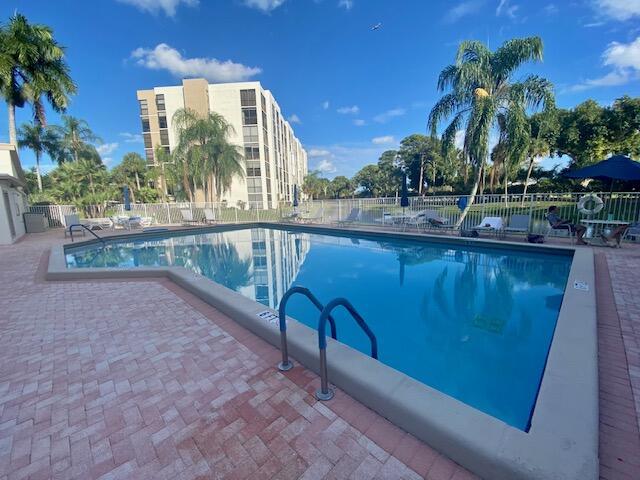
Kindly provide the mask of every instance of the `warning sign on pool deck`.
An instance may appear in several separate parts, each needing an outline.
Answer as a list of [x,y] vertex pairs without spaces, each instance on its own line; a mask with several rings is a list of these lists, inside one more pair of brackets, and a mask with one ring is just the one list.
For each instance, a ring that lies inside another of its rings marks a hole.
[[256,314],[256,315],[260,318],[272,324],[278,323],[279,319],[278,314],[270,310],[265,310]]
[[580,281],[575,281],[574,284],[574,289],[584,291],[589,291],[589,286],[586,282]]

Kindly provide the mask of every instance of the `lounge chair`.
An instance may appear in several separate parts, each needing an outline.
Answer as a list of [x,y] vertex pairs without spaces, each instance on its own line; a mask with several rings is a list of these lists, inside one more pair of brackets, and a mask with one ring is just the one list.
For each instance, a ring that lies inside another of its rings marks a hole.
[[479,231],[493,232],[497,236],[503,232],[503,221],[501,217],[484,217],[479,225],[475,226],[472,230]]
[[324,209],[320,208],[313,212],[308,212],[299,216],[299,220],[302,222],[307,223],[321,223],[323,218],[323,210]]
[[634,222],[630,224],[628,229],[627,229],[623,238],[627,239],[627,238],[633,241],[636,241],[639,236],[640,238],[640,222]]
[[531,216],[529,215],[516,214],[511,216],[508,226],[503,229],[505,233],[522,233],[526,234],[529,233],[529,228]]
[[342,226],[350,224],[352,224],[358,221],[360,217],[360,209],[358,208],[353,208],[350,212],[348,216],[346,218],[336,221],[337,225]]
[[180,211],[183,219],[182,222],[183,225],[191,225],[199,223],[198,221],[193,218],[193,212],[189,209],[181,209]]
[[217,222],[214,210],[206,208],[205,210],[204,208],[204,217],[205,215],[204,223],[209,224],[216,224]]
[[545,233],[545,240],[549,237],[568,237],[571,239],[572,243],[576,241],[576,235],[572,231],[569,225],[562,225],[555,227],[551,224],[547,215],[544,216],[547,221],[547,229]]
[[137,228],[141,228],[143,229],[152,225],[153,221],[153,217],[132,216],[128,218],[128,226],[127,224],[128,229]]
[[86,226],[85,223],[80,221],[78,214],[71,214],[67,215],[64,215],[65,233],[65,238],[72,233],[71,230],[75,233],[82,232],[83,237],[85,234],[85,229],[82,225]]
[[112,219],[104,217],[106,218],[99,218],[87,219],[87,226],[92,230],[103,230],[110,229],[114,227],[114,223]]

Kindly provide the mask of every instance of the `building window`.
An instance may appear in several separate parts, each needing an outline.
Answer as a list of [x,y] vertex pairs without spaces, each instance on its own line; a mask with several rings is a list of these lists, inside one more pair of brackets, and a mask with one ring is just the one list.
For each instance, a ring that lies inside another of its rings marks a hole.
[[262,192],[261,178],[247,178],[247,186],[248,192],[251,197],[251,194],[261,194]]
[[145,148],[153,148],[151,137],[150,133],[145,133],[143,134],[144,144]]
[[150,132],[150,123],[148,118],[143,118],[142,121],[142,128],[143,132]]
[[243,135],[244,143],[258,143],[259,139],[259,134],[257,126],[243,126]]
[[261,104],[263,112],[266,111],[266,100],[264,94],[261,93]]
[[159,123],[159,128],[164,129],[168,128],[167,120],[166,116],[160,116],[158,117]]
[[170,152],[170,147],[168,146],[164,146],[162,147],[165,152],[169,154]]
[[148,104],[146,99],[144,99],[139,101],[140,108],[140,112],[142,116],[144,116],[148,115]]
[[159,94],[157,95],[156,96],[156,106],[158,111],[164,111],[166,110],[165,103],[165,99],[163,94]]
[[259,177],[261,176],[261,172],[260,163],[259,161],[248,161],[246,164],[246,173],[247,177]]
[[153,164],[155,163],[154,158],[154,154],[153,149],[145,149],[145,153],[147,161],[149,164]]
[[243,120],[243,125],[257,125],[258,123],[257,114],[257,110],[254,108],[246,108],[242,110]]
[[259,147],[257,146],[246,146],[244,147],[245,151],[245,159],[248,160],[255,160],[260,158]]
[[256,92],[253,88],[249,90],[242,90],[240,91],[241,101],[241,106],[245,107],[246,106],[256,106]]
[[160,130],[160,143],[163,145],[169,145],[169,139],[168,130],[164,129],[165,130]]

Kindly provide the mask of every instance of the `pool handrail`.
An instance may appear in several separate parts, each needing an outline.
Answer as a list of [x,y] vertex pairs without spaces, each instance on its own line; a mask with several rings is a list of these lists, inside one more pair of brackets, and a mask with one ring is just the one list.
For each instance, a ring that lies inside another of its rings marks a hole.
[[68,227],[69,232],[71,239],[72,243],[74,241],[73,234],[73,228],[76,227],[80,227],[87,231],[91,234],[104,245],[105,245],[105,241],[102,237],[98,236],[95,232],[85,225],[81,224],[77,223],[79,224],[73,224]]
[[351,315],[370,340],[371,346],[371,357],[377,360],[378,358],[377,340],[375,335],[362,317],[348,300],[344,298],[336,298],[328,303],[324,308],[320,316],[318,327],[318,341],[320,353],[320,366],[321,388],[317,390],[315,395],[318,400],[325,401],[330,400],[334,395],[334,391],[328,387],[328,377],[326,355],[327,342],[326,341],[326,323],[334,309],[339,306],[343,306]]
[[[279,325],[281,340],[281,344],[282,362],[279,363],[278,368],[281,371],[287,371],[293,368],[293,362],[290,361],[288,357],[288,352],[286,328],[286,306],[290,297],[297,293],[306,296],[321,313],[324,309],[324,306],[311,292],[308,288],[300,286],[293,286],[284,295],[280,301],[278,313],[279,319]],[[337,339],[336,323],[332,316],[328,315],[328,319],[331,327],[331,335],[333,339]]]

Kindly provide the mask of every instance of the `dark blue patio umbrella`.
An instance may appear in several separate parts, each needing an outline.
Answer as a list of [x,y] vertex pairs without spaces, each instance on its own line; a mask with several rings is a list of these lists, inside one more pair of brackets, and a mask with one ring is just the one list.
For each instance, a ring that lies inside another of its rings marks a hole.
[[298,189],[297,185],[294,185],[293,190],[293,207],[298,207],[299,205],[298,193]]
[[564,173],[565,177],[577,179],[584,179],[588,178],[602,180],[611,180],[640,181],[640,162],[632,160],[630,157],[623,155],[614,155],[614,156],[590,166]]
[[403,209],[403,215],[404,213],[404,209],[409,206],[408,192],[407,181],[407,177],[405,173],[404,172],[402,176],[401,193],[401,197],[400,204]]
[[131,211],[130,194],[129,187],[125,185],[123,188],[124,210]]

